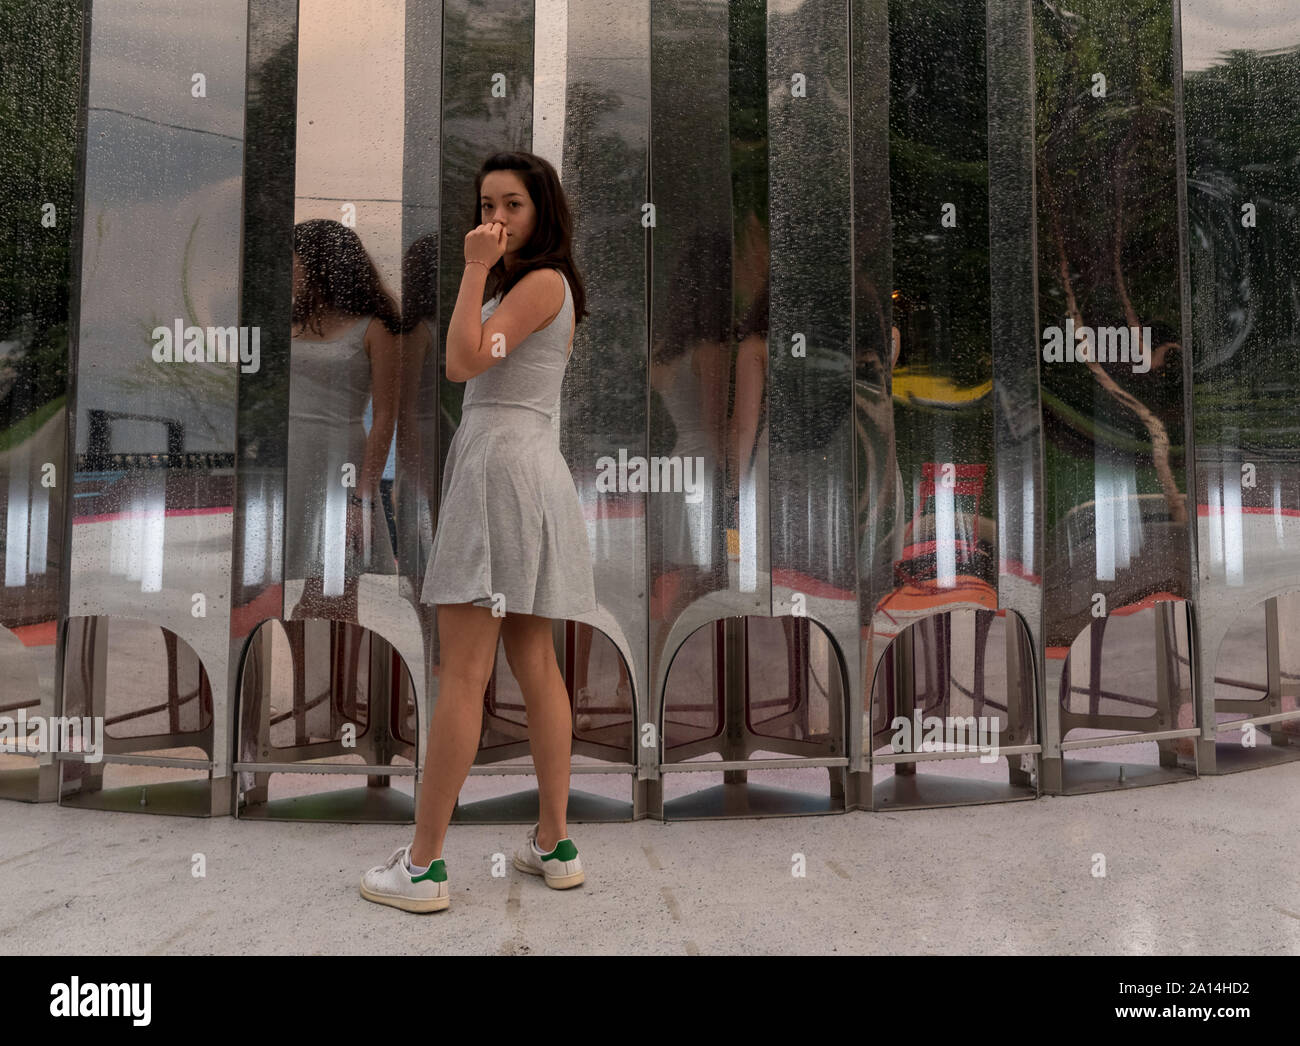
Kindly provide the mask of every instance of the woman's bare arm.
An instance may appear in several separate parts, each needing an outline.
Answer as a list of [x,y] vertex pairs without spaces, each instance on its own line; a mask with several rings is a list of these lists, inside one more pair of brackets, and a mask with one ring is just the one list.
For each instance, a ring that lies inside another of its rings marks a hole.
[[372,426],[366,440],[364,459],[359,482],[360,490],[377,496],[382,475],[388,456],[396,420],[396,410],[400,395],[400,348],[398,336],[389,332],[377,317],[368,326],[366,337],[371,366]]
[[[475,324],[462,323],[454,340],[449,329],[447,352],[447,378],[452,381],[467,381],[502,361],[529,336],[562,308],[564,297],[563,279],[557,270],[539,269],[528,273],[513,287],[485,324],[475,320]],[[461,297],[465,296],[467,278],[462,282]],[[476,279],[480,300],[482,292],[482,282]],[[483,269],[478,265],[468,265],[467,269]],[[457,299],[457,312],[461,310],[461,300]],[[475,340],[473,327],[479,328]]]

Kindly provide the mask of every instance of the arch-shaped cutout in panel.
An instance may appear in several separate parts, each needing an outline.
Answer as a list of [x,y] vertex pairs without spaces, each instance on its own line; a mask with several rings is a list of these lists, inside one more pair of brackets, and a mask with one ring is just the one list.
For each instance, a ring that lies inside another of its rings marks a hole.
[[20,715],[25,719],[53,709],[54,650],[55,646],[54,630],[41,624],[19,630],[0,627],[0,677],[5,680],[3,694],[0,698],[0,719],[4,719],[4,744],[0,746],[0,798],[32,802],[51,797],[41,794],[39,762],[40,754],[32,748],[18,729]]
[[889,644],[873,678],[869,715],[874,809],[914,808],[1027,799],[1037,795],[1029,773],[1036,738],[1034,670],[1028,628],[1014,612],[961,608],[928,616],[907,626]]
[[[1109,608],[1109,613],[1094,618],[1075,638],[1069,648],[1049,647],[1046,656],[1064,661],[1057,693],[1047,695],[1047,700],[1057,702],[1063,753],[1063,789],[1067,794],[1186,779],[1195,776],[1195,707],[1192,699],[1188,603],[1160,593],[1126,606]],[[1183,730],[1185,737],[1159,736],[1145,742],[1146,735],[1160,735]]]
[[[282,621],[270,618],[257,626],[246,644],[239,675],[239,757],[235,765],[240,784],[239,816],[265,819],[383,822],[413,821],[416,741],[420,733],[418,702],[412,676],[399,652],[379,634],[352,622],[321,619]],[[368,778],[365,787],[336,787],[354,775]]]
[[[663,811],[667,819],[824,813],[844,810],[845,727],[848,687],[844,658],[830,632],[810,617],[751,617],[722,618],[697,628],[670,656],[660,720]],[[700,788],[699,773],[717,775],[721,783]]]
[[[614,641],[598,628],[571,620],[552,621],[552,636],[574,719],[571,757],[572,775],[567,816],[572,821],[624,821],[634,814],[630,782],[637,744],[635,694],[630,672]],[[484,695],[485,711],[476,764],[462,787],[454,823],[510,823],[537,818],[538,796],[536,788],[519,789],[518,777],[535,774],[528,731],[527,704],[522,688],[509,667],[503,638],[499,639],[494,670]]]
[[1257,603],[1234,619],[1216,654],[1214,688],[1216,731],[1215,772],[1230,772],[1300,758],[1300,591],[1290,591]]
[[61,715],[89,719],[100,741],[98,753],[60,754],[60,803],[79,807],[201,816],[225,812],[224,798],[212,790],[213,695],[209,677],[194,649],[170,629],[146,620],[101,616],[77,616],[66,621]]
[[607,759],[619,756],[629,762],[635,759],[636,729],[635,687],[628,666],[614,641],[593,626],[577,622],[566,622],[565,669],[575,716],[574,734],[583,747],[594,745],[605,750]]

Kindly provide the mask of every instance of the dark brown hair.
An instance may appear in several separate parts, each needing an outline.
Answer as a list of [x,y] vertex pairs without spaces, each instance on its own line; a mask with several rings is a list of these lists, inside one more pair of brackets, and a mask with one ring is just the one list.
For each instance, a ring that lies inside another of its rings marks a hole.
[[492,171],[510,170],[519,174],[536,209],[537,215],[535,228],[527,243],[519,249],[515,269],[507,275],[503,256],[489,271],[486,286],[487,300],[500,293],[503,298],[528,272],[542,268],[558,268],[567,278],[573,298],[575,327],[587,315],[584,285],[572,258],[573,220],[566,196],[553,166],[545,159],[531,152],[497,152],[484,161],[475,179],[474,212],[470,229],[482,224],[481,198],[483,178]]
[[297,224],[294,229],[294,250],[304,271],[305,285],[300,295],[296,295],[293,302],[292,318],[295,325],[322,335],[321,318],[326,309],[334,309],[357,316],[373,315],[379,318],[390,333],[400,333],[401,321],[396,302],[385,287],[358,235],[340,222],[326,219],[313,219]]

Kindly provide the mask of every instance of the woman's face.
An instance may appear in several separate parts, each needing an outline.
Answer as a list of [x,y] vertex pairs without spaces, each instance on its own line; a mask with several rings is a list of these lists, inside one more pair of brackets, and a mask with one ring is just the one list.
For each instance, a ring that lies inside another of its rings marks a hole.
[[536,226],[537,213],[533,202],[521,177],[515,171],[492,171],[483,178],[480,200],[480,223],[500,222],[504,225],[507,233],[505,254],[512,257],[527,243]]

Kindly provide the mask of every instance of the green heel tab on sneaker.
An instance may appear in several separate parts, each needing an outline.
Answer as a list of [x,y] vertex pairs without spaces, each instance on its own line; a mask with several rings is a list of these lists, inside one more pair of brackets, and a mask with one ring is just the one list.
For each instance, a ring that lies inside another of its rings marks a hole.
[[431,863],[423,874],[412,877],[412,882],[430,881],[437,882],[442,882],[446,881],[448,877],[446,872],[444,859],[439,858]]
[[560,841],[552,852],[542,857],[542,860],[547,861],[553,860],[566,861],[574,860],[578,855],[578,850],[571,840],[566,838]]

